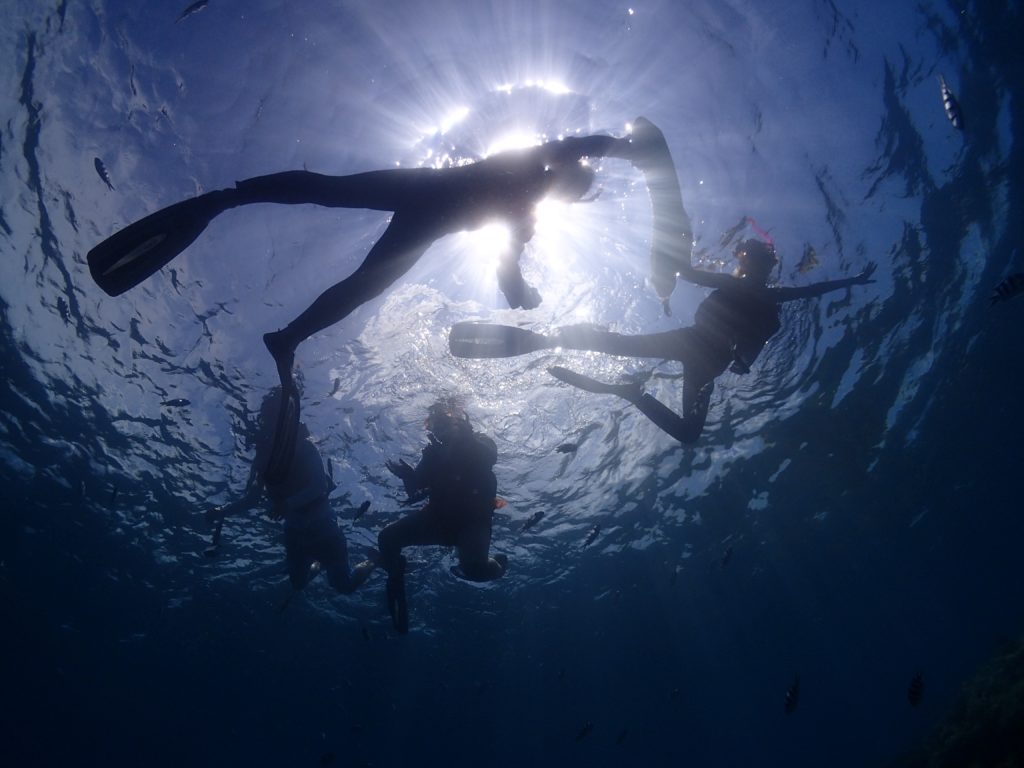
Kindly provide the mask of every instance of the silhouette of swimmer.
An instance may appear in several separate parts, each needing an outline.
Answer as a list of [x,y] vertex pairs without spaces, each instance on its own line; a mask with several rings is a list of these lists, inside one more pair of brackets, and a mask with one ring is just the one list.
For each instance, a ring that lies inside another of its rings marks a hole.
[[378,536],[379,562],[387,571],[387,602],[396,630],[404,635],[408,630],[408,613],[406,602],[404,577],[406,561],[400,550],[408,546],[440,545],[456,547],[460,564],[452,569],[453,574],[466,580],[482,582],[496,579],[504,575],[508,559],[502,555],[489,556],[493,512],[496,505],[496,480],[493,470],[498,455],[495,444],[489,437],[474,431],[464,410],[452,400],[443,400],[431,406],[425,423],[429,440],[415,469],[404,461],[387,461],[387,468],[403,481],[410,503],[427,498],[426,505],[384,528]]
[[501,357],[554,348],[595,351],[622,356],[667,359],[683,363],[682,417],[644,391],[640,383],[606,384],[558,366],[548,369],[558,379],[590,392],[616,395],[627,400],[668,434],[685,444],[695,442],[703,430],[716,378],[728,369],[738,374],[747,373],[763,346],[780,328],[779,305],[784,302],[820,296],[828,292],[871,282],[875,266],[871,263],[855,277],[812,284],[804,287],[771,287],[766,284],[777,261],[774,245],[750,238],[736,248],[739,267],[734,275],[697,270],[687,260],[681,265],[680,278],[714,290],[697,308],[693,326],[661,333],[631,336],[597,330],[589,326],[567,326],[548,336],[506,326],[469,323],[456,324],[449,338],[453,354],[462,357]]
[[519,265],[522,248],[534,235],[534,207],[547,195],[571,202],[582,199],[592,184],[595,172],[583,162],[584,158],[610,156],[629,158],[630,139],[601,135],[564,138],[530,148],[499,153],[467,165],[444,168],[389,169],[344,176],[329,176],[303,170],[277,173],[237,182],[234,188],[210,192],[163,209],[123,229],[95,247],[89,254],[90,271],[98,284],[111,295],[119,295],[154,273],[192,243],[215,216],[231,208],[258,203],[313,204],[328,207],[390,211],[394,213],[386,230],[353,274],[324,291],[309,307],[283,329],[264,335],[265,344],[274,357],[283,387],[289,391],[294,352],[303,340],[345,318],[360,305],[379,295],[415,264],[432,243],[448,234],[476,229],[498,219],[511,225],[512,242],[499,261],[498,282],[511,308],[534,308],[542,301],[538,291],[524,281]]
[[269,513],[272,519],[284,519],[284,539],[288,577],[294,590],[302,590],[320,569],[325,572],[332,587],[342,594],[351,594],[365,581],[375,566],[373,559],[365,560],[350,570],[346,540],[327,499],[334,485],[324,468],[323,460],[305,425],[300,423],[294,433],[296,443],[283,481],[276,484],[266,480],[265,474],[280,403],[280,390],[275,387],[264,399],[261,405],[256,436],[256,452],[243,498],[206,512],[208,521],[219,527],[225,517],[246,512],[261,502],[265,492],[271,503]]

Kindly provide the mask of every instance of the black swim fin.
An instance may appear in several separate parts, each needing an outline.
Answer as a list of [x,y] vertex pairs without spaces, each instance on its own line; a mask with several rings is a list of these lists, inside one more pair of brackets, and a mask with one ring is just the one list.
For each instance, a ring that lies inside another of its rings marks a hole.
[[238,204],[237,196],[234,190],[219,190],[177,203],[154,213],[124,228],[89,250],[87,261],[94,281],[110,296],[117,296],[142,282],[176,257],[197,238],[216,215]]
[[616,395],[632,401],[642,395],[642,388],[636,384],[607,384],[560,366],[553,366],[547,369],[549,374],[563,382],[595,394],[607,394]]
[[452,328],[449,335],[449,348],[454,357],[479,359],[513,357],[549,348],[553,346],[546,337],[541,334],[517,327],[495,324],[472,322],[458,322]]
[[293,385],[282,389],[283,402],[278,415],[273,444],[265,473],[265,480],[268,485],[280,485],[286,480],[295,453],[300,417],[299,393]]
[[667,315],[670,311],[667,301],[674,289],[677,274],[690,268],[693,239],[692,224],[683,204],[678,176],[664,135],[658,127],[643,117],[639,117],[634,121],[631,162],[643,171],[651,200],[654,226],[650,256],[652,284],[663,303]]

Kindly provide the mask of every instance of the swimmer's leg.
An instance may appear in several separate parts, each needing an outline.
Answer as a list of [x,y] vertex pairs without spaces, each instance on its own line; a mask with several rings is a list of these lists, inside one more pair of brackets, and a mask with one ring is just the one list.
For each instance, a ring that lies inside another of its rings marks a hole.
[[431,173],[430,169],[391,169],[341,176],[333,176],[304,171],[289,171],[261,176],[237,182],[234,190],[225,190],[234,194],[234,206],[258,203],[298,204],[313,204],[328,207],[355,208],[390,211],[396,211],[416,202],[418,197],[429,194],[429,190],[424,186]]
[[469,581],[482,582],[490,581],[500,578],[507,571],[508,559],[504,554],[489,556],[489,550],[491,539],[491,520],[489,514],[486,519],[475,521],[460,532],[458,547],[459,565],[451,568],[453,575]]
[[325,291],[303,312],[284,329],[264,335],[264,342],[274,358],[284,387],[290,381],[295,349],[306,338],[338,322],[364,303],[380,295],[412,267],[440,233],[435,225],[397,213],[387,229],[370,251],[359,268],[348,277]]
[[635,404],[640,411],[664,431],[682,443],[687,444],[696,442],[704,427],[714,386],[713,377],[687,373],[684,377],[683,390],[683,416],[681,417],[649,394],[644,394]]
[[377,565],[375,554],[369,559],[363,561],[354,568],[350,568],[347,541],[334,516],[328,506],[310,526],[308,533],[314,540],[316,557],[326,573],[329,582],[334,589],[343,594],[351,594],[363,584]]
[[684,360],[692,346],[692,327],[652,334],[626,335],[599,330],[591,325],[576,325],[558,328],[549,338],[549,346],[560,347],[567,349],[601,352],[625,357],[670,359],[680,361]]
[[713,377],[690,375],[684,376],[683,397],[684,416],[680,416],[649,394],[645,394],[638,383],[610,384],[598,381],[564,368],[555,366],[547,371],[560,380],[587,391],[598,394],[610,394],[623,398],[634,405],[661,429],[682,443],[693,443],[699,438],[705,422],[714,385]]
[[428,506],[410,513],[385,527],[378,536],[378,544],[380,555],[379,563],[388,573],[386,592],[388,607],[396,630],[401,634],[408,633],[408,610],[406,601],[405,578],[406,561],[400,550],[406,546],[444,544],[445,538],[437,517]]

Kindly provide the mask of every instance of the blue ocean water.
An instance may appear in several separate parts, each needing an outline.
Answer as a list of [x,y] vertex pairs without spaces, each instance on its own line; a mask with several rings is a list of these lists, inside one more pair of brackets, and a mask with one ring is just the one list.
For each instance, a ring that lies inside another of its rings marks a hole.
[[[993,285],[1021,269],[1024,89],[1021,3],[702,0],[394,3],[212,0],[196,4],[9,0],[0,95],[0,307],[2,311],[0,585],[4,611],[4,765],[693,765],[880,766],[919,744],[952,707],[962,681],[1022,625],[1020,335],[1024,299],[988,306]],[[781,255],[780,285],[841,278],[877,263],[876,283],[785,306],[782,329],[747,376],[721,377],[701,441],[684,449],[620,401],[569,390],[544,371],[559,362],[604,379],[641,375],[649,391],[679,408],[677,366],[563,351],[497,361],[454,360],[445,339],[454,321],[478,319],[544,329],[581,321],[635,334],[688,325],[705,290],[680,283],[668,318],[646,280],[651,213],[641,175],[621,160],[600,163],[601,196],[541,219],[524,268],[545,299],[531,312],[507,310],[497,286],[488,232],[445,238],[394,288],[299,348],[304,418],[339,482],[332,501],[357,558],[406,507],[385,460],[419,455],[426,407],[444,392],[464,397],[475,425],[497,441],[500,509],[492,542],[513,564],[504,580],[479,587],[451,578],[452,554],[436,547],[410,551],[411,634],[392,632],[380,574],[348,598],[318,579],[288,605],[280,525],[259,512],[228,522],[214,558],[203,510],[239,495],[249,468],[253,412],[277,376],[259,337],[287,323],[327,285],[352,271],[387,224],[386,213],[286,206],[247,207],[223,215],[171,266],[116,300],[91,282],[84,254],[112,232],[165,205],[255,175],[298,168],[341,174],[478,156],[520,137],[624,130],[640,114],[662,127],[674,156],[703,264],[733,268],[721,236],[746,216],[772,234]],[[942,74],[962,104],[964,131],[949,124],[938,92]],[[926,683],[920,707],[907,704],[907,683],[920,670]],[[795,675],[802,681],[796,712],[782,704]],[[819,265],[797,269],[809,248]]]

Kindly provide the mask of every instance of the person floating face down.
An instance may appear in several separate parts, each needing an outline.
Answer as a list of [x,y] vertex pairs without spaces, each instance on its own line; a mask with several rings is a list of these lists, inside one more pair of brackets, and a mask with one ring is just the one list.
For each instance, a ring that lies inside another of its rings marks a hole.
[[369,558],[350,570],[346,537],[338,525],[328,499],[334,485],[324,468],[322,456],[312,441],[306,425],[300,422],[294,433],[296,442],[291,453],[291,460],[283,481],[276,484],[267,482],[264,474],[280,406],[280,388],[275,388],[265,396],[260,409],[256,438],[256,452],[243,498],[207,513],[208,521],[218,524],[227,516],[245,512],[259,503],[265,494],[270,502],[270,517],[283,520],[287,571],[291,585],[296,590],[301,590],[319,570],[323,570],[333,588],[343,594],[351,594],[365,581],[375,566],[375,562]]
[[679,361],[684,368],[681,416],[642,390],[640,383],[609,385],[580,377],[572,371],[557,367],[549,370],[559,379],[592,391],[617,395],[629,401],[663,430],[684,444],[695,442],[703,431],[716,378],[728,369],[737,374],[746,374],[767,342],[780,328],[779,305],[785,302],[819,296],[828,292],[871,282],[874,265],[870,264],[856,277],[816,283],[801,287],[769,287],[768,282],[777,261],[774,244],[749,238],[738,245],[735,254],[739,265],[734,275],[708,272],[685,265],[680,274],[685,280],[714,290],[697,308],[693,326],[657,334],[627,336],[581,327],[564,328],[552,335],[552,344],[564,348],[599,351],[622,356],[659,358]]
[[507,566],[507,558],[502,555],[489,556],[492,518],[496,503],[496,477],[492,469],[497,459],[497,449],[492,439],[473,430],[466,413],[454,401],[446,400],[431,405],[426,422],[429,442],[423,450],[419,463],[414,467],[403,461],[388,461],[387,468],[403,481],[410,503],[425,499],[427,504],[385,527],[378,536],[379,562],[388,572],[387,595],[388,605],[396,630],[404,635],[408,630],[408,613],[406,602],[404,577],[406,561],[400,550],[408,546],[438,545],[456,547],[460,564],[451,571],[462,579],[480,582],[493,580],[503,576]]
[[191,244],[214,217],[231,208],[259,203],[308,204],[337,208],[356,208],[394,212],[386,229],[353,274],[330,287],[286,327],[263,337],[286,391],[292,386],[291,371],[295,350],[303,340],[345,318],[360,305],[378,296],[411,268],[433,243],[446,235],[479,228],[496,220],[508,224],[513,236],[498,266],[498,282],[511,308],[535,308],[542,300],[537,290],[525,282],[519,266],[520,254],[534,234],[534,208],[548,195],[571,202],[584,198],[592,183],[595,172],[584,162],[586,158],[631,156],[631,139],[593,135],[566,138],[526,149],[501,152],[470,164],[443,168],[396,168],[342,176],[325,175],[303,170],[281,172],[238,181],[233,188],[214,191],[167,207],[117,232],[91,250],[87,258],[93,278],[106,292],[117,296],[150,276]]
[[[750,238],[736,248],[738,267],[735,274],[714,273],[692,268],[687,257],[679,276],[691,282],[714,290],[698,307],[693,326],[655,334],[625,335],[598,330],[590,326],[566,326],[549,335],[535,334],[515,328],[462,324],[453,329],[453,337],[459,333],[497,338],[504,330],[510,355],[531,351],[556,348],[594,351],[628,357],[666,359],[681,362],[684,369],[681,416],[644,391],[639,383],[607,384],[557,366],[548,369],[556,378],[590,392],[617,395],[631,403],[668,434],[683,443],[694,443],[703,431],[716,378],[729,369],[738,374],[747,374],[764,345],[780,328],[779,305],[784,302],[819,296],[831,291],[871,282],[874,265],[870,264],[858,275],[851,278],[821,282],[802,287],[771,287],[767,284],[777,260],[773,244]],[[463,346],[459,356],[473,357],[473,344]],[[491,347],[485,356],[502,356]]]

